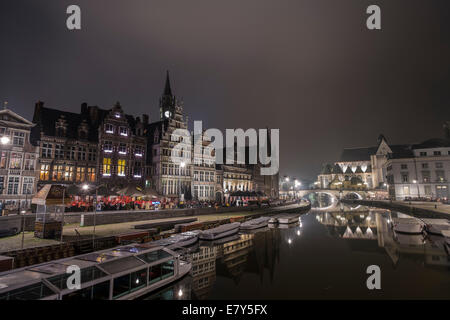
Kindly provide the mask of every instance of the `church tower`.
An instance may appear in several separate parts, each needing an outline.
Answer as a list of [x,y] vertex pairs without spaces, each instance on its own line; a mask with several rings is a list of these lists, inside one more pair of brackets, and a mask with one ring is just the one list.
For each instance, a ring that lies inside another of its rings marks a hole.
[[177,104],[177,100],[175,96],[172,94],[169,75],[169,73],[167,70],[165,86],[163,93],[160,99],[160,119],[163,120],[171,118],[173,118],[175,114]]

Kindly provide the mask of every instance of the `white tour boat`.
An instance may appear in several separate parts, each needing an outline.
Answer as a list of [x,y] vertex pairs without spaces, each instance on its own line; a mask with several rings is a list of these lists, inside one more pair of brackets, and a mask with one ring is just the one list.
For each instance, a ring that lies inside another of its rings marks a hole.
[[[146,244],[134,244],[53,261],[0,273],[0,300],[130,300],[146,294],[169,284],[181,278],[190,272],[193,264],[184,260],[181,255],[165,247],[157,247]],[[69,287],[72,283],[69,278],[77,268],[81,273],[81,283],[79,289]]]
[[240,228],[242,230],[250,230],[255,229],[262,228],[267,226],[270,219],[269,217],[260,217],[255,219],[254,219],[241,223]]
[[232,223],[221,225],[215,228],[210,229],[203,231],[199,234],[199,238],[203,240],[213,240],[225,237],[237,233],[241,224],[241,223],[237,222],[233,222],[235,223]]
[[154,241],[149,244],[152,244],[158,246],[162,246],[170,248],[181,247],[186,247],[191,245],[197,242],[198,240],[199,234],[202,232],[199,230],[195,230],[193,231],[188,231],[173,235],[168,238],[163,239]]
[[428,219],[423,219],[421,220],[425,223],[425,227],[426,231],[432,234],[436,234],[441,235],[442,230],[450,230],[450,221],[446,219],[430,219],[426,218]]
[[394,231],[401,233],[418,234],[422,233],[424,229],[425,225],[421,220],[414,218],[393,218],[393,227]]

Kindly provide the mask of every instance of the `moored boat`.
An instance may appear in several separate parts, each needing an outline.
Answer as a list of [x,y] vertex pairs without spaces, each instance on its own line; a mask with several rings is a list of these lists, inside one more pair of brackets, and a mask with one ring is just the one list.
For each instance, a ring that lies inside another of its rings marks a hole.
[[225,237],[237,233],[241,224],[241,223],[237,222],[233,222],[235,223],[232,223],[221,225],[215,228],[210,229],[203,231],[199,234],[199,238],[203,240],[213,240]]
[[426,218],[428,219],[422,219],[422,220],[425,224],[425,229],[428,233],[440,235],[442,234],[441,232],[445,230],[450,230],[450,224],[449,220],[445,219],[430,219]]
[[[192,264],[184,259],[177,253],[165,247],[156,247],[146,244],[134,244],[90,253],[82,255],[53,261],[0,273],[0,300],[124,300],[133,299],[165,286],[181,278],[190,272]],[[81,279],[80,288],[69,288],[72,283],[69,278],[77,268],[81,273]]]
[[254,219],[241,223],[240,228],[242,230],[250,230],[255,229],[262,228],[267,226],[270,219],[269,217],[260,217],[255,219]]
[[200,230],[193,230],[195,231],[191,231],[183,232],[179,234],[172,235],[171,237],[151,242],[151,244],[152,244],[156,246],[162,246],[170,248],[179,247],[184,247],[189,246],[197,242],[198,241],[198,237],[201,232]]
[[445,237],[445,242],[448,248],[450,248],[450,230],[445,230],[440,233]]
[[299,222],[299,215],[294,215],[289,214],[279,217],[278,218],[278,223],[281,224],[288,224],[295,223]]
[[393,227],[394,231],[400,233],[419,234],[423,232],[425,225],[421,220],[413,218],[394,218],[393,221]]

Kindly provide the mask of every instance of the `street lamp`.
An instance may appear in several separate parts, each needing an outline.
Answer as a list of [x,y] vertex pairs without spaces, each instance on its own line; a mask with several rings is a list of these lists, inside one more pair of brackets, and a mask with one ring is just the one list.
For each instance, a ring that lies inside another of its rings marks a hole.
[[187,164],[183,161],[181,162],[180,163],[180,168],[178,181],[179,189],[179,202],[181,201],[182,195],[181,178],[181,169],[185,167],[186,165]]
[[3,136],[3,138],[2,136],[0,140],[1,144],[5,145],[8,144],[9,144],[10,140],[11,139],[7,136]]
[[[93,200],[93,209],[94,217],[93,234],[92,236],[93,250],[95,250],[95,241],[96,223],[96,210],[98,194],[98,189],[103,186],[104,186],[102,183],[101,185],[95,186],[94,185],[95,191],[95,197]],[[90,187],[88,184],[84,184],[81,186],[82,190],[87,191],[91,188]]]

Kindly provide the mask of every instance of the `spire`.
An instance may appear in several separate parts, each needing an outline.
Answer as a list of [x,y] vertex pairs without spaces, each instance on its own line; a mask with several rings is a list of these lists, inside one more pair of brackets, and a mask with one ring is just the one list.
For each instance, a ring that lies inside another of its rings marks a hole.
[[6,110],[7,109],[8,101],[4,101],[3,106],[3,110]]
[[163,95],[169,96],[173,96],[172,95],[171,89],[169,76],[169,72],[167,69],[166,77],[166,81]]

